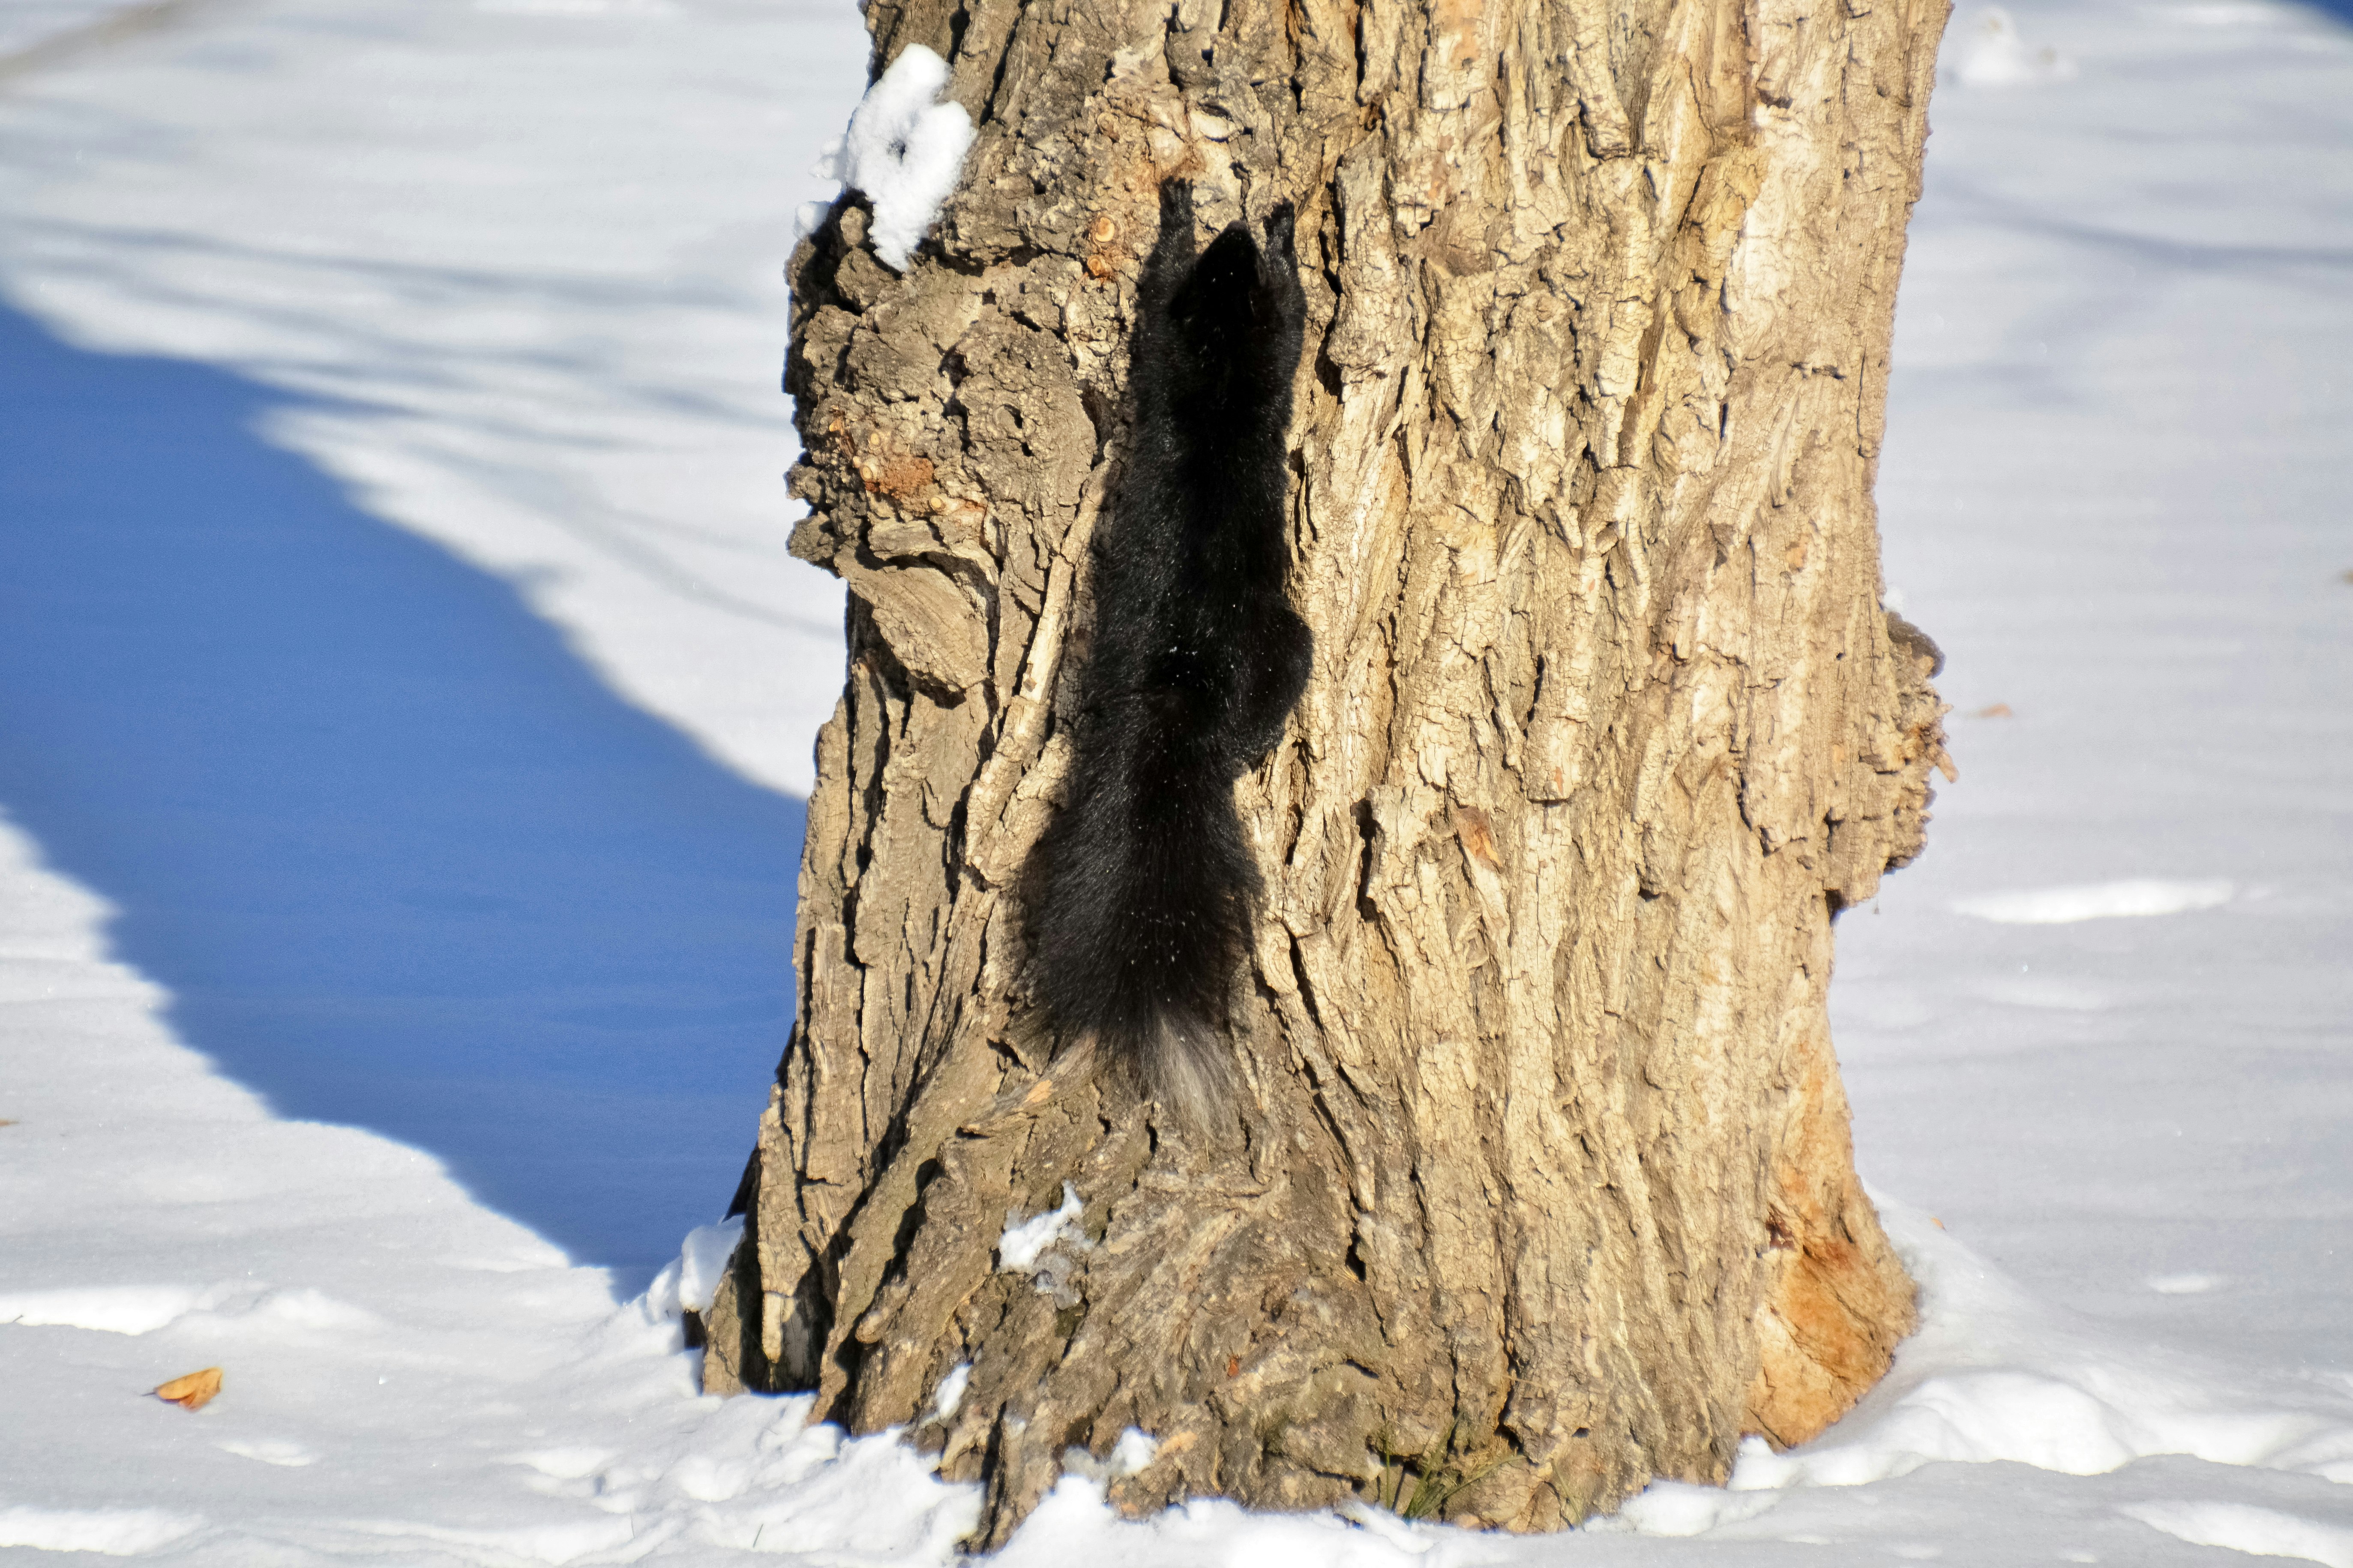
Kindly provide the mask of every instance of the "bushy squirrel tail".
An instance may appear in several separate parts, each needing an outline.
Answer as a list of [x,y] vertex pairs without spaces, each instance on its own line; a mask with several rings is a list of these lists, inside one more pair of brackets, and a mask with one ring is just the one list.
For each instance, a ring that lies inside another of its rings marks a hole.
[[1099,713],[1101,748],[1084,770],[1084,786],[1058,820],[1045,846],[1047,897],[1037,931],[1041,1000],[1063,1031],[1134,1066],[1144,1091],[1197,1127],[1217,1125],[1229,1113],[1235,1089],[1233,1055],[1221,1029],[1228,987],[1244,962],[1260,882],[1232,802],[1232,779],[1224,757],[1207,748],[1185,754],[1166,747],[1170,728],[1144,712]]

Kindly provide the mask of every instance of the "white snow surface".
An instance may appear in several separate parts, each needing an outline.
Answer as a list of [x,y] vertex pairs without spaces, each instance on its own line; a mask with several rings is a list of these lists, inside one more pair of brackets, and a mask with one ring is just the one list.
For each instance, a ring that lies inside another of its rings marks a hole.
[[2071,80],[2077,74],[2074,63],[2051,47],[2031,48],[2021,34],[2015,20],[2006,8],[1990,6],[1962,23],[1965,30],[1950,46],[1958,61],[1950,69],[1950,79],[1963,86],[1978,89],[2026,87]]
[[198,357],[288,394],[266,436],[311,458],[371,510],[511,581],[620,695],[667,720],[751,779],[804,795],[811,783],[810,738],[839,694],[842,591],[836,580],[785,552],[793,515],[778,482],[797,453],[779,385],[787,326],[782,271],[796,204],[823,193],[809,156],[857,103],[867,42],[853,7],[815,0],[705,0],[649,5],[473,4],[471,0],[208,0],[102,51],[74,50],[54,70],[14,78],[0,106],[0,289],[81,346]]
[[[2263,3],[2154,5],[2056,0],[2011,7],[2010,34],[2074,72],[1994,86],[1961,68],[1983,16],[1957,16],[1904,285],[1881,489],[1890,596],[1944,645],[1958,783],[1944,790],[1926,856],[1841,921],[1833,1007],[1859,1152],[1925,1308],[1889,1378],[1829,1434],[1789,1454],[1745,1449],[1727,1489],[1659,1483],[1611,1520],[1554,1537],[1498,1540],[1378,1514],[1254,1517],[1218,1501],[1124,1522],[1084,1474],[1068,1476],[1000,1556],[1015,1565],[2049,1563],[2208,1563],[2254,1553],[2347,1565],[2353,1556],[2353,35],[2319,14]],[[375,516],[511,583],[606,686],[757,787],[805,787],[809,734],[839,685],[837,591],[784,557],[781,259],[808,158],[861,90],[866,44],[846,5],[246,0],[204,7],[0,79],[0,295],[72,345],[221,366],[264,390],[259,439],[291,447]],[[154,947],[148,903],[46,842],[0,752],[0,1562],[53,1563],[71,1552],[171,1563],[947,1563],[979,1505],[899,1443],[808,1425],[806,1399],[702,1399],[674,1313],[683,1275],[724,1256],[712,1228],[649,1289],[486,1205],[433,1136],[290,1119],[232,1075],[237,1031],[124,959]],[[427,903],[397,931],[501,940],[476,909]],[[225,1391],[193,1415],[145,1391],[214,1364]],[[423,1040],[478,1003],[463,988],[395,1018]],[[419,650],[446,634],[423,590],[396,606]],[[650,1181],[648,1147],[605,1150],[620,1183]],[[732,1159],[760,1107],[706,1129]],[[308,1071],[362,1074],[325,1033]],[[14,717],[26,665],[0,661],[0,700]],[[153,858],[212,817],[125,848]],[[724,1183],[669,1234],[712,1221]]]
[[2228,879],[2181,880],[2157,879],[2136,879],[2086,885],[1992,892],[1957,900],[1952,907],[1957,912],[2000,924],[2055,924],[2101,919],[2167,915],[2217,908],[2229,902],[2237,889]]

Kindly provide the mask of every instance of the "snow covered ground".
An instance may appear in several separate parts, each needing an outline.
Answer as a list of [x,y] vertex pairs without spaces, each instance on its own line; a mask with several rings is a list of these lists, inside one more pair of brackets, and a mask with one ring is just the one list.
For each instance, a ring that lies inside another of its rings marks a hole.
[[[731,1191],[787,1013],[790,891],[810,733],[839,686],[838,589],[784,556],[781,257],[814,160],[860,90],[865,41],[849,6],[776,0],[16,0],[0,19],[0,1563],[77,1551],[177,1563],[943,1563],[975,1506],[894,1445],[805,1426],[803,1401],[697,1399],[660,1262]],[[2255,1552],[2353,1567],[2353,32],[2286,5],[2057,0],[1957,17],[1903,299],[1883,498],[1891,597],[1945,645],[1957,758],[1925,858],[1842,921],[1835,1004],[1862,1162],[1925,1289],[1928,1322],[1862,1409],[1805,1450],[1746,1456],[1728,1492],[1664,1485],[1592,1530],[1513,1542],[1359,1518],[1247,1519],[1220,1503],[1123,1525],[1071,1479],[1004,1554],[1013,1563],[2217,1563]],[[142,1392],[216,1363],[227,1390],[193,1416]]]

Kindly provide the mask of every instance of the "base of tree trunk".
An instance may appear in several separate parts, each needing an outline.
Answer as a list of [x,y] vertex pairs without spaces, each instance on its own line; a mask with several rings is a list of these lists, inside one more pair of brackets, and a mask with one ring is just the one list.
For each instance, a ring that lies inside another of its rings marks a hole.
[[[1658,1478],[1721,1484],[1737,1436],[1757,1433],[1779,1449],[1817,1436],[1879,1380],[1915,1319],[1913,1285],[1893,1255],[1867,1196],[1848,1168],[1847,1111],[1823,1032],[1792,1066],[1800,1076],[1767,1184],[1772,1194],[1762,1293],[1750,1322],[1758,1361],[1744,1409],[1679,1468],[1611,1466],[1588,1427],[1547,1464],[1535,1463],[1495,1429],[1467,1430],[1439,1391],[1427,1390],[1418,1423],[1367,1364],[1401,1358],[1357,1302],[1349,1261],[1237,1234],[1265,1200],[1245,1156],[1185,1173],[1189,1190],[1225,1200],[1197,1226],[1166,1202],[1168,1171],[1150,1193],[1128,1192],[1175,1222],[1118,1242],[1129,1293],[1102,1298],[1098,1310],[1127,1330],[1117,1344],[1090,1334],[1065,1273],[1000,1273],[968,1257],[960,1280],[972,1293],[951,1322],[952,1343],[1018,1348],[973,1370],[955,1411],[939,1419],[930,1398],[955,1363],[937,1353],[891,1406],[834,1412],[860,1431],[902,1426],[920,1450],[940,1455],[944,1479],[989,1482],[989,1517],[1000,1522],[975,1545],[997,1547],[1060,1477],[1072,1447],[1103,1462],[1130,1422],[1156,1416],[1157,1452],[1137,1474],[1109,1477],[1108,1498],[1129,1515],[1144,1515],[1195,1495],[1225,1495],[1253,1508],[1293,1510],[1357,1500],[1409,1516],[1525,1531],[1574,1525]],[[743,1247],[698,1328],[706,1343],[703,1390],[720,1394],[790,1386],[742,1303],[757,1296],[756,1250]],[[1134,1105],[1079,1165],[1083,1176],[1143,1177],[1134,1157],[1150,1134]],[[1082,1258],[1092,1293],[1110,1230],[1093,1213],[1092,1205],[1075,1228],[1094,1239]],[[1269,1252],[1284,1252],[1280,1313],[1265,1311]],[[1238,1260],[1247,1291],[1238,1296],[1219,1268],[1221,1252]],[[1245,1330],[1261,1316],[1290,1343]],[[973,1413],[1022,1409],[1016,1420],[970,1418]],[[989,1190],[1000,1199],[1012,1192],[1011,1170]],[[1075,1118],[1046,1112],[1067,1136]]]

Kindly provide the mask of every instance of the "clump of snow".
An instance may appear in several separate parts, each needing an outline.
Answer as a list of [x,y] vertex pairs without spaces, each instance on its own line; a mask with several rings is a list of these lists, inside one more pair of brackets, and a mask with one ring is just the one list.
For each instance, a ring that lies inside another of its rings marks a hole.
[[866,195],[873,212],[869,235],[877,258],[902,272],[955,186],[976,132],[969,116],[959,104],[936,101],[950,75],[944,59],[928,47],[916,44],[906,47],[870,89],[851,118],[844,139],[828,145],[818,171]]
[[1099,1483],[1137,1474],[1148,1468],[1159,1453],[1159,1440],[1132,1426],[1123,1431],[1106,1458],[1098,1461],[1085,1447],[1074,1446],[1064,1450],[1062,1463],[1065,1472]]
[[1007,1226],[997,1248],[1001,1270],[1029,1274],[1039,1293],[1052,1297],[1059,1306],[1072,1306],[1081,1299],[1071,1278],[1077,1268],[1076,1254],[1091,1250],[1092,1244],[1078,1227],[1083,1207],[1072,1184],[1063,1183],[1064,1201],[1060,1207],[1022,1219],[1018,1210],[1008,1210]]
[[2218,908],[2231,901],[2236,889],[2228,879],[2179,880],[2143,879],[2092,884],[1993,892],[1955,900],[1954,911],[1985,921],[2006,924],[2061,924],[2102,919],[2158,916]]
[[682,1309],[701,1312],[708,1308],[742,1237],[745,1222],[740,1215],[715,1225],[698,1227],[690,1233],[682,1245],[680,1261],[679,1300]]
[[955,1415],[967,1388],[972,1372],[970,1363],[962,1363],[954,1367],[943,1378],[935,1390],[930,1417],[937,1421],[945,1421]]
[[2050,47],[2033,50],[2026,44],[2009,11],[1998,6],[1986,9],[1965,36],[1957,41],[1961,53],[1951,75],[1962,84],[1973,88],[1999,88],[2039,85],[2073,79],[2078,72],[2074,64]]
[[637,1303],[647,1322],[675,1321],[682,1311],[706,1310],[743,1236],[744,1221],[741,1215],[691,1230],[682,1242],[679,1256],[659,1271]]
[[1158,1440],[1136,1427],[1125,1428],[1115,1442],[1108,1462],[1113,1475],[1125,1476],[1136,1474],[1148,1468],[1156,1457],[1159,1447]]
[[1083,1206],[1072,1183],[1063,1183],[1064,1202],[1058,1207],[1021,1219],[1018,1210],[1008,1210],[1007,1226],[997,1247],[1000,1268],[1006,1271],[1030,1272],[1037,1270],[1042,1254],[1065,1240],[1075,1240],[1083,1247],[1085,1240],[1077,1228]]

